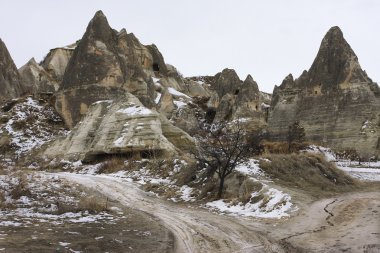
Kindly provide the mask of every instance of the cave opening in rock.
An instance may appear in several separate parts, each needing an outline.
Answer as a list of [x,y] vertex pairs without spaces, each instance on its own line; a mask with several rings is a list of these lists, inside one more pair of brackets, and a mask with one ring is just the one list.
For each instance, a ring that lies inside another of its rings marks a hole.
[[205,121],[208,123],[212,123],[214,119],[216,114],[216,110],[214,109],[209,109],[206,113],[205,117]]
[[159,64],[157,63],[153,63],[152,67],[153,69],[153,71],[157,72],[161,69],[159,69]]
[[236,89],[234,93],[234,95],[238,95],[239,93],[239,89]]

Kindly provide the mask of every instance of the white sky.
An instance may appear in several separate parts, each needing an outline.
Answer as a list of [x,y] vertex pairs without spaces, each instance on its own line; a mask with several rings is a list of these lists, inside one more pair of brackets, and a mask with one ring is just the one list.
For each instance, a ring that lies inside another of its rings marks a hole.
[[245,0],[108,0],[23,0],[4,0],[1,4],[0,27],[0,37],[6,44],[17,66],[21,68],[32,56],[41,61],[51,48],[67,45],[81,38],[90,20],[98,9],[103,10],[111,26],[116,29],[126,28],[128,32],[133,32],[143,44],[156,44],[167,62],[173,65],[186,76],[201,75],[213,75],[227,67],[235,69],[242,80],[250,73],[258,83],[261,90],[271,93],[275,84],[279,85],[286,75],[290,73],[297,78],[303,70],[310,67],[318,50],[321,40],[330,27],[337,25],[341,28],[346,39],[358,56],[362,67],[374,81],[380,82],[380,29],[380,0],[374,0]]

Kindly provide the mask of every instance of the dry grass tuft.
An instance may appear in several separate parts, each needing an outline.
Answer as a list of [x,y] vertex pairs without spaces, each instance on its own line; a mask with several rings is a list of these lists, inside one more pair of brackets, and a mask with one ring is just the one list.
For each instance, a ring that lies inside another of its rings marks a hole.
[[102,199],[98,197],[94,196],[89,196],[91,197],[81,198],[78,204],[78,209],[81,211],[87,211],[92,214],[101,213],[99,212],[104,212],[108,211],[108,199]]
[[21,171],[19,171],[19,172],[15,174],[16,180],[17,178],[17,182],[13,187],[13,188],[10,193],[10,196],[14,199],[18,199],[22,196],[32,197],[32,194],[28,186],[27,177],[27,175]]
[[60,202],[56,203],[58,209],[57,210],[57,214],[61,214],[69,212],[75,212],[73,213],[84,211],[90,212],[88,213],[92,214],[96,214],[101,212],[105,212],[109,211],[108,204],[108,199],[106,198],[104,199],[97,196],[90,196],[86,197],[81,197],[77,205],[62,203]]
[[113,157],[109,160],[102,163],[99,168],[98,173],[113,173],[121,170],[125,168],[125,162],[124,164],[125,159],[116,156],[114,157]]
[[288,154],[289,152],[288,147],[288,143],[284,142],[277,142],[267,141],[263,141],[262,144],[264,147],[264,153],[281,154]]

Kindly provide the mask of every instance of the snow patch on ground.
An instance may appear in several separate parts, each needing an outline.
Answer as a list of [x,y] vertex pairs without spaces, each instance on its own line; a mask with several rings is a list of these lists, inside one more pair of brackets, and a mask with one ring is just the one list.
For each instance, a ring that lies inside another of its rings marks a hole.
[[261,183],[262,187],[259,191],[251,193],[251,197],[247,204],[240,202],[236,204],[225,200],[219,200],[206,203],[205,207],[212,210],[212,211],[224,213],[234,216],[241,216],[263,218],[280,218],[289,216],[289,212],[298,208],[293,206],[291,200],[291,196],[277,189],[271,187],[264,183],[266,176],[259,166],[259,160],[251,159],[249,161],[236,167],[236,171],[249,177],[249,179]]
[[337,156],[331,149],[319,146],[312,145],[307,148],[304,152],[317,153],[323,154],[327,160],[336,164],[337,168],[345,172],[351,176],[360,180],[367,181],[380,181],[380,161],[364,162],[359,163],[358,161],[354,161],[341,159],[337,159]]
[[259,166],[259,160],[254,159],[250,159],[249,161],[243,164],[239,165],[235,168],[235,170],[245,175],[252,176],[263,176],[264,174],[264,173]]
[[[288,212],[292,208],[291,197],[287,194],[286,194],[279,190],[273,188],[269,188],[267,192],[266,198],[255,203],[251,203],[249,202],[245,204],[241,203],[234,205],[223,200],[219,200],[207,203],[206,207],[214,211],[228,214],[234,216],[256,217],[259,218],[280,218],[289,216]],[[255,197],[259,194],[255,193],[252,193],[252,197]]]

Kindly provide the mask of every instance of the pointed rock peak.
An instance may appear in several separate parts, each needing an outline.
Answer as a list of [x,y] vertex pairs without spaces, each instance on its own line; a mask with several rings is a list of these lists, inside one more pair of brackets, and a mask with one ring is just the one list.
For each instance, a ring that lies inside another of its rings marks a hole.
[[259,92],[259,89],[257,84],[254,80],[251,75],[248,75],[244,81],[243,84],[243,89],[248,86],[256,92]]
[[255,82],[250,74],[249,73],[244,81],[244,83],[250,83]]
[[294,81],[293,75],[290,73],[289,75],[285,77],[285,80]]
[[286,76],[279,87],[280,88],[282,89],[285,88],[293,87],[295,85],[295,81],[292,74],[288,74],[290,75]]
[[112,29],[110,26],[106,17],[103,13],[102,11],[97,11],[95,15],[88,25],[86,32],[87,35],[92,35],[95,39],[106,40],[110,37],[112,33]]
[[33,56],[27,63],[27,65],[38,65],[38,64]]
[[235,75],[237,76],[236,71],[233,69],[226,68],[222,70],[221,74],[224,75],[232,75],[230,74]]
[[94,18],[95,17],[106,18],[104,14],[101,10],[98,10],[95,14]]
[[327,87],[335,87],[339,84],[345,82],[366,82],[368,79],[362,70],[358,61],[358,59],[354,52],[343,36],[343,34],[339,27],[332,27],[326,34],[323,39],[317,55],[311,67],[308,72],[307,76],[302,75],[298,81],[307,85],[322,85],[323,89]]
[[332,37],[339,38],[343,38],[343,33],[339,27],[338,26],[334,26],[333,28],[332,26],[326,34],[325,37]]
[[16,98],[22,94],[23,90],[21,78],[10,54],[4,42],[0,38],[0,103],[5,100],[12,98]]
[[123,35],[127,35],[127,32],[125,28],[123,28],[119,31],[118,35],[120,36]]

